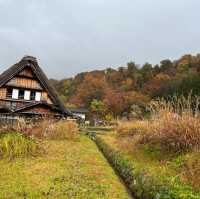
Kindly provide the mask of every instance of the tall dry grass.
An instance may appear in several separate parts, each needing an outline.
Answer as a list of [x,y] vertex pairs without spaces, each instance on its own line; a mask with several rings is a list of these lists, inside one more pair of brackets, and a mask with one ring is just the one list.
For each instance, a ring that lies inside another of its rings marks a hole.
[[73,121],[60,120],[60,121],[43,120],[34,126],[33,126],[31,131],[27,131],[29,132],[29,136],[33,136],[38,138],[57,139],[70,139],[72,140],[77,138],[79,134],[79,131],[77,123]]
[[47,127],[45,131],[45,135],[44,136],[51,139],[65,139],[74,140],[78,138],[79,132],[78,126],[76,122],[72,121],[60,121],[53,124],[51,124]]
[[117,126],[116,129],[117,132],[119,137],[128,137],[126,136],[133,138],[136,142],[136,137],[139,138],[143,136],[148,132],[149,132],[149,121],[147,120],[135,120],[133,121],[125,121],[121,122],[119,121]]
[[200,145],[200,116],[199,107],[200,101],[199,97],[192,97],[190,96],[186,98],[182,96],[181,98],[174,97],[169,101],[162,99],[152,102],[150,106],[151,118],[148,120],[127,122],[125,123],[119,123],[117,130],[119,136],[132,136],[134,140],[137,134],[137,144],[152,143],[160,143],[162,147],[169,150],[173,150],[177,152],[180,152],[193,149],[199,149]]
[[79,133],[79,129],[77,123],[74,121],[61,120],[57,121],[53,120],[43,119],[42,118],[40,122],[33,123],[33,122],[26,123],[26,121],[22,119],[21,119],[13,126],[4,126],[3,130],[4,132],[15,131],[20,132],[24,134],[29,137],[32,137],[42,139],[46,138],[51,139],[75,139],[78,137]]

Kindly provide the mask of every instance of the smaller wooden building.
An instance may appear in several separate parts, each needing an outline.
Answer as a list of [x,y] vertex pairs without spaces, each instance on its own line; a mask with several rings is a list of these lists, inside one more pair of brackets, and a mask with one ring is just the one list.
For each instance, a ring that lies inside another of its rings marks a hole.
[[74,117],[80,119],[84,121],[88,118],[89,111],[87,109],[81,108],[68,108],[68,110],[72,113]]
[[10,117],[10,118],[18,116],[25,117],[45,116],[46,117],[66,117],[72,115],[70,111],[64,107],[63,103],[60,100],[54,88],[50,85],[47,77],[43,71],[39,66],[37,61],[35,57],[29,56],[25,56],[17,63],[12,66],[7,70],[0,75],[0,118]]

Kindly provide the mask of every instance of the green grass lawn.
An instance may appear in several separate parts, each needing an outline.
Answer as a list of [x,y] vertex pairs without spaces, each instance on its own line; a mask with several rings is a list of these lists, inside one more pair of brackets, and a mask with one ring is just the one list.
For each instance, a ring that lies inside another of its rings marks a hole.
[[4,199],[33,198],[35,199],[46,198],[60,199],[65,198],[74,199],[78,198],[83,199],[126,199],[131,198],[127,192],[127,191],[103,156],[98,150],[95,144],[90,139],[82,135],[78,141],[44,141],[43,143],[46,153],[40,157],[19,159],[11,161],[7,160],[0,160],[0,199]]

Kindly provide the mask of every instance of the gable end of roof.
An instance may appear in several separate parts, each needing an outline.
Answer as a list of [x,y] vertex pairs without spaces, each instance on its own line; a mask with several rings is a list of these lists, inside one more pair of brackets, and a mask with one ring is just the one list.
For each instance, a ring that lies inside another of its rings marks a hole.
[[53,87],[51,86],[47,77],[43,71],[38,64],[37,59],[34,57],[30,56],[26,56],[22,58],[22,60],[15,64],[5,71],[0,75],[0,87],[1,87],[6,84],[6,83],[20,72],[26,67],[31,67],[31,68],[36,76],[39,80],[42,85],[47,91],[54,104],[59,107],[59,108],[63,114],[72,116],[72,114],[69,110],[64,107],[64,105],[59,98],[57,93]]

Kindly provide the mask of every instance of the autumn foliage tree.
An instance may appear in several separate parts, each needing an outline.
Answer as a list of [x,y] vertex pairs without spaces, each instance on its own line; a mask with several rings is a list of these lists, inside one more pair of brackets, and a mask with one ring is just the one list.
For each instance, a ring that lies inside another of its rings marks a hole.
[[[82,107],[90,109],[93,114],[97,114],[98,107],[101,113],[117,118],[125,115],[129,116],[134,107],[144,107],[151,98],[166,96],[175,94],[177,92],[181,94],[187,95],[191,90],[198,95],[200,95],[199,88],[200,62],[200,53],[195,56],[191,55],[183,55],[180,59],[173,61],[169,59],[162,60],[159,64],[153,65],[150,63],[145,63],[144,65],[140,66],[133,62],[129,62],[126,66],[122,66],[117,69],[110,67],[104,70],[87,72],[77,74],[74,78],[60,80],[51,80],[51,82],[56,88],[60,96],[65,103],[66,104],[75,105],[75,107]],[[101,110],[101,105],[103,104],[107,108],[106,112]],[[96,105],[96,111],[94,108]]]
[[107,109],[106,104],[102,101],[94,99],[91,103],[90,108],[91,113],[93,113],[93,117],[94,116],[98,119],[104,119],[105,115],[106,115]]
[[80,85],[76,90],[75,93],[77,94],[73,95],[73,96],[70,101],[72,103],[78,104],[80,106],[85,107],[89,107],[93,99],[102,100],[105,92],[105,88],[107,87],[107,83],[104,75],[101,74],[103,73],[87,73],[84,78],[84,79]]

